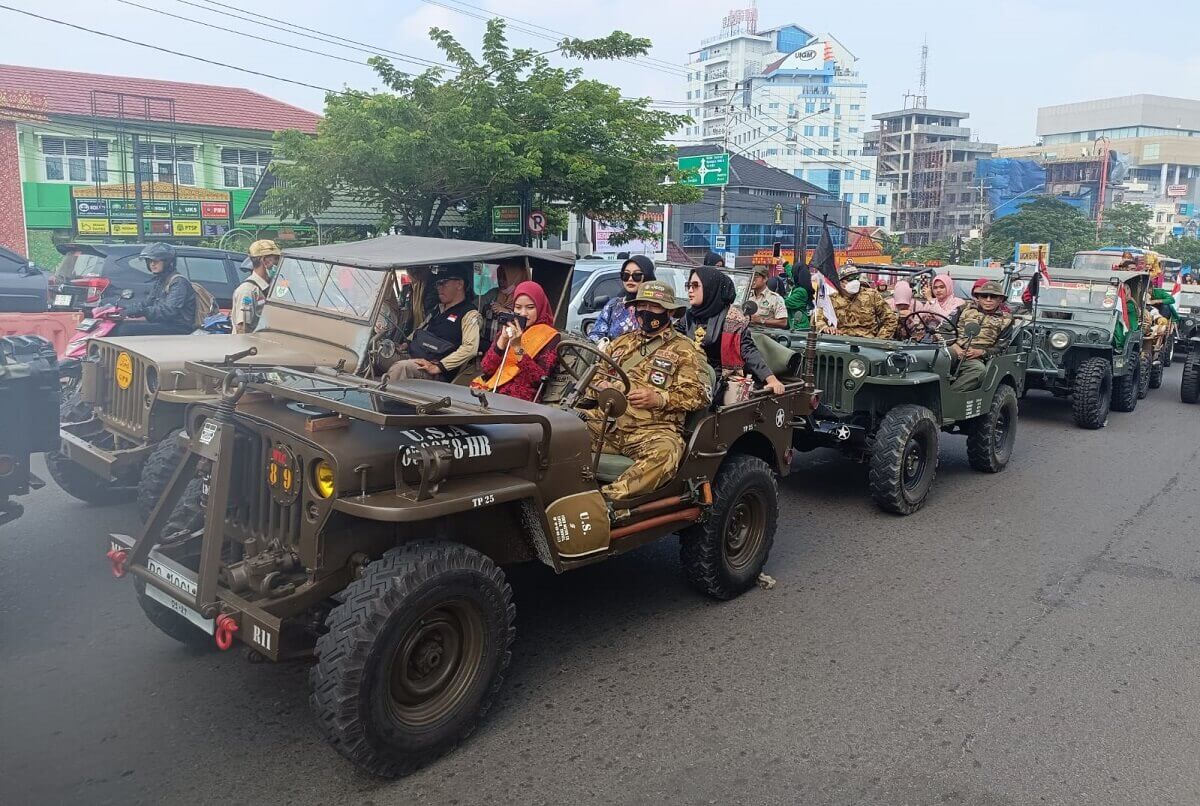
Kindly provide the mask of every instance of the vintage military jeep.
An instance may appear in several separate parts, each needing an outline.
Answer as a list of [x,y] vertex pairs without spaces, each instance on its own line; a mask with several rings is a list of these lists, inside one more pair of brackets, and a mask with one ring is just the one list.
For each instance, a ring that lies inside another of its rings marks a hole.
[[[561,573],[604,560],[678,531],[684,574],[697,589],[718,599],[731,599],[756,584],[774,539],[777,515],[776,476],[788,473],[792,429],[812,413],[812,379],[790,379],[784,396],[757,395],[745,402],[693,414],[685,425],[685,455],[671,480],[647,496],[609,501],[598,490],[630,465],[622,456],[591,452],[590,432],[579,412],[594,408],[616,417],[627,404],[628,379],[619,367],[591,345],[564,337],[558,348],[562,378],[549,378],[544,402],[533,403],[436,381],[407,381],[391,386],[333,370],[185,365],[205,397],[221,391],[220,402],[197,403],[188,410],[189,449],[138,539],[114,534],[108,552],[116,574],[133,573],[139,601],[151,623],[183,643],[228,649],[236,640],[270,661],[313,656],[312,701],[321,731],[341,754],[378,776],[402,776],[445,752],[469,734],[499,689],[515,631],[511,592],[500,566],[535,560]],[[612,383],[595,383],[600,372]]]
[[1176,327],[1175,338],[1173,344],[1175,357],[1186,356],[1189,350],[1191,339],[1200,336],[1200,286],[1190,285],[1185,285],[1176,296],[1176,311],[1179,317]]
[[[919,313],[900,320],[907,339],[887,340],[821,335],[812,370],[820,401],[815,413],[794,435],[794,446],[802,452],[824,447],[837,449],[852,458],[869,463],[869,488],[876,503],[886,511],[907,516],[922,507],[931,489],[937,467],[939,431],[966,435],[969,464],[978,471],[995,473],[1005,469],[1012,455],[1017,429],[1017,400],[1024,383],[1027,354],[1017,331],[1005,352],[990,361],[980,387],[967,393],[953,390],[953,358],[947,346],[959,337],[959,329],[937,314]],[[953,277],[959,296],[968,296],[975,279],[997,280],[1007,289],[1015,274],[996,269],[957,266],[937,269]],[[895,275],[925,271],[890,265],[887,270]],[[798,348],[802,337],[794,335],[782,337]]]
[[[1149,387],[1155,359],[1139,325],[1126,331],[1121,315],[1122,298],[1133,302],[1136,322],[1143,321],[1145,292],[1149,284],[1149,275],[1142,272],[1054,269],[1051,282],[1042,284],[1035,307],[1021,314],[1029,322],[1026,339],[1030,352],[1027,388],[1044,389],[1061,398],[1071,397],[1074,420],[1080,428],[1101,429],[1107,422],[1110,410],[1132,412]],[[1019,301],[1022,285],[1011,292],[1014,304]]]
[[57,446],[58,418],[59,370],[55,350],[51,343],[37,336],[0,337],[0,525],[15,520],[24,510],[11,496],[22,495],[42,486],[43,482],[30,472],[30,454],[52,450]]
[[1195,403],[1200,402],[1200,332],[1193,334],[1187,343],[1188,351],[1182,371],[1180,394],[1183,403]]
[[177,437],[183,428],[185,407],[209,396],[185,370],[187,361],[217,362],[252,351],[258,362],[301,367],[338,367],[373,378],[379,356],[389,350],[388,336],[374,327],[399,300],[402,275],[406,269],[449,263],[491,264],[501,260],[524,260],[565,323],[572,253],[527,249],[515,245],[404,236],[387,236],[354,243],[288,250],[269,291],[257,330],[251,334],[162,336],[94,339],[90,342],[79,391],[62,401],[61,449],[46,458],[54,480],[71,495],[94,504],[118,501],[136,494],[142,519],[149,514],[182,454]]

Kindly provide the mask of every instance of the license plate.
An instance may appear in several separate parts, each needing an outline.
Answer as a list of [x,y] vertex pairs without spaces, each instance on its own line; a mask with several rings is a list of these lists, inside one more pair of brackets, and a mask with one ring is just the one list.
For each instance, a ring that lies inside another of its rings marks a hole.
[[82,320],[77,327],[78,330],[85,332],[90,332],[96,328],[97,324],[97,320],[88,318]]
[[69,294],[56,294],[54,298],[54,305],[60,307],[68,307],[72,305],[73,297]]
[[211,635],[215,632],[214,619],[206,619],[198,612],[151,585],[147,585],[145,589],[147,596],[183,617],[198,628]]

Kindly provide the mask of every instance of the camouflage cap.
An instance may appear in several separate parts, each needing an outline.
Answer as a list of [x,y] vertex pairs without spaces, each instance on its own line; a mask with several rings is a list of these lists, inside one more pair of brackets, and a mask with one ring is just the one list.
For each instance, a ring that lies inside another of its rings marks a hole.
[[1005,295],[1002,285],[997,281],[988,281],[972,291],[972,296],[977,296],[984,295],[989,296],[1004,297]]
[[838,271],[838,277],[840,281],[852,277],[859,276],[861,272],[858,267],[851,263],[845,263]]
[[675,310],[685,307],[686,303],[676,298],[674,291],[670,284],[660,281],[648,281],[641,284],[634,302],[649,302],[657,304],[668,310]]

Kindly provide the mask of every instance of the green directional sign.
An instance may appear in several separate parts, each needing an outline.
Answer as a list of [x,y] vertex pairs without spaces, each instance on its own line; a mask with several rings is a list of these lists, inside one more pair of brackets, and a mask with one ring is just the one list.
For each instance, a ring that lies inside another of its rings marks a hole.
[[729,153],[715,154],[677,158],[677,166],[679,170],[688,174],[681,182],[687,184],[701,186],[720,186],[727,185],[729,181]]
[[493,235],[521,235],[523,231],[522,209],[520,205],[500,205],[492,207],[492,229]]

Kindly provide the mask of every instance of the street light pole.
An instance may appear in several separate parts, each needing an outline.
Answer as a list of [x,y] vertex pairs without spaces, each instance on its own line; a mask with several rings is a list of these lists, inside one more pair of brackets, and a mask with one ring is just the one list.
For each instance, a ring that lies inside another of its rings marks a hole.
[[[730,159],[728,150],[730,123],[732,118],[732,100],[737,91],[740,82],[734,82],[733,88],[731,89],[725,105],[727,112],[723,135],[722,152],[728,161]],[[727,236],[726,226],[726,184],[720,185],[718,221],[718,236]],[[728,241],[726,240],[726,248],[728,248]]]

